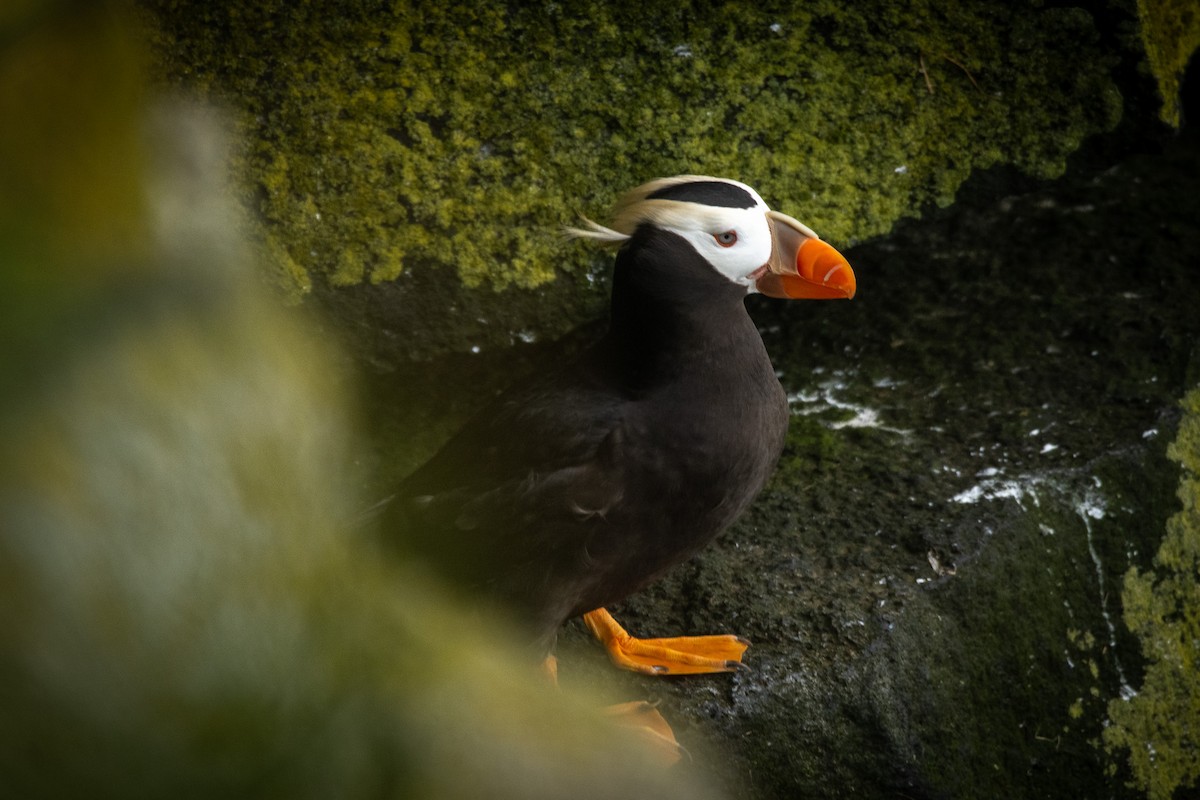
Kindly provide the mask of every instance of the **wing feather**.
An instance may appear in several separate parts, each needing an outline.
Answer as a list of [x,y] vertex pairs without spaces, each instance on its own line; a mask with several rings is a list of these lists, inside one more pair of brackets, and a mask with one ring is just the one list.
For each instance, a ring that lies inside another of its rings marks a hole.
[[626,495],[622,453],[627,402],[580,376],[568,374],[553,381],[545,381],[509,391],[472,420],[429,461],[402,482],[384,515],[384,534],[401,546],[437,561],[439,569],[469,584],[492,580],[495,574],[521,575],[526,564],[550,573],[587,557],[586,546],[593,527],[606,521]]

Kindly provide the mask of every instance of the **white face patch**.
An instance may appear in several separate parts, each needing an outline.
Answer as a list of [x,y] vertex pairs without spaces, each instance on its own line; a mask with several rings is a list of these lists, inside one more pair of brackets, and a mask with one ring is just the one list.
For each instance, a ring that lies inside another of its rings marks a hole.
[[[678,206],[691,206],[680,215],[683,219],[671,220],[677,224],[659,224],[662,228],[678,235],[688,241],[697,252],[720,273],[732,282],[750,289],[754,284],[750,276],[770,260],[772,245],[771,232],[765,214],[766,208],[737,209],[706,206],[680,202]],[[725,244],[732,237],[732,244]]]
[[750,276],[771,259],[772,237],[766,214],[770,209],[754,189],[737,181],[685,175],[679,182],[698,181],[727,183],[744,191],[755,202],[751,208],[739,208],[668,199],[638,199],[627,208],[627,222],[647,222],[682,237],[715,269],[733,283],[753,291],[754,281]]

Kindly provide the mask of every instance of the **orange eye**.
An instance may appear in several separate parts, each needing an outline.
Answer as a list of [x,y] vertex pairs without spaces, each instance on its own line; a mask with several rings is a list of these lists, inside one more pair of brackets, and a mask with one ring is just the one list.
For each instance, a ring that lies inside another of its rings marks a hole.
[[722,233],[714,234],[714,237],[718,244],[724,247],[732,247],[737,241],[737,235],[735,231],[730,230]]

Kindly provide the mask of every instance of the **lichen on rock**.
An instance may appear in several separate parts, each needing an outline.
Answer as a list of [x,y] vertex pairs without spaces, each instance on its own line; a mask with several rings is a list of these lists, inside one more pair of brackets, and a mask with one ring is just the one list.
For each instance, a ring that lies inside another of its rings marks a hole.
[[1200,45],[1200,7],[1192,0],[1138,0],[1139,28],[1149,67],[1157,82],[1163,102],[1160,112],[1160,119],[1177,128],[1183,123],[1179,98],[1182,78],[1190,58]]
[[971,171],[1004,162],[1038,176],[1056,175],[1085,136],[1115,125],[1121,106],[1092,18],[1084,10],[991,2],[947,7],[929,0],[911,4],[735,3],[715,8],[699,3],[658,2],[509,4],[361,3],[340,6],[336,15],[314,2],[215,3],[145,0],[164,76],[235,108],[249,143],[240,163],[244,200],[256,210],[277,281],[298,297],[318,283],[338,286],[391,281],[414,264],[453,269],[467,286],[531,287],[588,267],[584,249],[565,250],[556,231],[579,213],[600,214],[620,190],[657,175],[693,172],[739,177],[834,241],[844,244],[888,231],[896,220],[931,204],[946,205]]
[[1104,742],[1111,755],[1126,750],[1135,782],[1153,800],[1169,800],[1178,788],[1194,786],[1200,774],[1200,389],[1194,389],[1182,400],[1185,413],[1176,441],[1168,448],[1168,455],[1184,468],[1178,492],[1183,508],[1166,522],[1166,534],[1154,559],[1155,571],[1141,572],[1135,567],[1126,574],[1123,593],[1124,621],[1140,640],[1147,665],[1144,681],[1136,697],[1110,700],[1108,711],[1113,724],[1104,731]]

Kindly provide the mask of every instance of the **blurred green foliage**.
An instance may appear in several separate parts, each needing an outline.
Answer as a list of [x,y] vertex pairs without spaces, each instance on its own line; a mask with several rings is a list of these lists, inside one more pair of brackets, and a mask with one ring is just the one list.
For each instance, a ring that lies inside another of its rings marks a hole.
[[598,702],[555,690],[511,646],[522,636],[502,620],[458,608],[418,566],[384,557],[361,521],[353,386],[306,316],[287,312],[263,288],[226,183],[226,126],[215,111],[148,91],[132,21],[122,3],[31,3],[0,15],[0,313],[2,328],[0,411],[0,795],[29,798],[290,797],[507,798],[711,796],[690,774],[648,763],[643,742],[600,721]]
[[142,53],[131,30],[109,13],[90,13],[69,3],[29,2],[8,7],[0,17],[0,201],[0,368],[19,386],[22,366],[73,305],[113,278],[114,272],[135,273],[143,260],[129,255],[145,254],[148,235],[140,177],[141,157],[135,111],[140,101]]
[[598,216],[619,191],[653,177],[688,172],[734,177],[752,184],[775,206],[802,219],[831,241],[846,244],[888,231],[894,222],[931,204],[947,205],[971,171],[1006,163],[1037,176],[1055,176],[1085,136],[1114,126],[1122,104],[1108,73],[1114,57],[1103,51],[1089,13],[1035,2],[787,3],[641,1],[474,4],[359,2],[329,5],[305,0],[253,4],[146,0],[157,59],[168,83],[190,86],[234,109],[248,144],[239,161],[243,199],[261,221],[259,235],[281,285],[298,296],[321,280],[337,285],[394,280],[411,263],[453,268],[468,286],[535,286],[587,266],[581,249],[564,260],[558,230],[581,213]]

